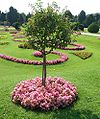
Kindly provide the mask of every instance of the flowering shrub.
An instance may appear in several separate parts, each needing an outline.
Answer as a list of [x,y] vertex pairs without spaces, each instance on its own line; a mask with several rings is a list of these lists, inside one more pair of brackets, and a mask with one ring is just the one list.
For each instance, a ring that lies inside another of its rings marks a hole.
[[69,44],[74,46],[76,47],[70,48],[66,47],[62,47],[58,46],[59,49],[68,50],[84,50],[85,48],[86,47],[80,44]]
[[81,58],[82,59],[86,59],[92,56],[92,53],[90,52],[74,52],[73,54]]
[[12,101],[15,103],[17,103],[25,107],[28,107],[32,109],[39,108],[44,109],[42,110],[58,109],[60,107],[64,107],[69,105],[76,99],[77,93],[76,88],[73,84],[68,81],[66,81],[59,77],[55,77],[55,78],[48,77],[46,81],[46,85],[45,88],[42,84],[42,79],[38,77],[36,78],[31,80],[23,81],[16,85],[16,86],[13,91],[11,97],[12,95]]
[[[19,58],[14,58],[16,57],[9,56],[2,54],[0,54],[0,58],[1,58],[15,62],[26,64],[32,64],[37,65],[41,65],[44,63],[41,61],[36,61],[23,59]],[[51,65],[52,65],[64,62],[68,60],[68,57],[64,54],[59,52],[53,51],[50,53],[58,55],[61,57],[59,59],[53,60],[48,60],[47,59],[46,64]]]

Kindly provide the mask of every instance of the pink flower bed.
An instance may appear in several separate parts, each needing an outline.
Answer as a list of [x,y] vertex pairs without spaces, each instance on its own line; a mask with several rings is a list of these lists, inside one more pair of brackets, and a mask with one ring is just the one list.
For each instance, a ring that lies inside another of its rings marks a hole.
[[[10,56],[2,54],[0,54],[0,58],[1,58],[11,61],[19,63],[28,64],[40,65],[44,64],[42,63],[44,62],[40,61],[27,60],[25,59],[17,58]],[[50,53],[55,54],[60,56],[60,58],[55,60],[46,61],[46,64],[51,65],[52,65],[64,62],[68,60],[68,57],[64,54],[59,52],[53,51]]]
[[76,46],[72,48],[64,47],[58,47],[59,49],[68,50],[84,50],[85,48],[86,47],[80,44],[69,44],[74,46]]
[[33,52],[32,54],[37,57],[43,57],[41,52],[39,51],[35,51],[37,52]]
[[11,97],[12,95],[12,101],[15,103],[22,105],[23,107],[27,107],[32,109],[39,108],[44,110],[57,109],[60,107],[63,107],[68,106],[76,99],[77,93],[76,88],[73,84],[68,81],[63,80],[62,78],[58,77],[53,78],[49,77],[46,80],[46,84],[45,88],[42,84],[42,79],[38,77],[36,78],[31,80],[23,81],[16,85],[16,86],[13,91]]

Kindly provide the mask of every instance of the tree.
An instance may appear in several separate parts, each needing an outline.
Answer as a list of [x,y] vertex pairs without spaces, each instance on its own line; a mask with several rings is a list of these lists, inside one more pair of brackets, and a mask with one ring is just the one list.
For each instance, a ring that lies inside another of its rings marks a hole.
[[12,25],[15,29],[19,31],[20,29],[20,23],[18,22],[13,23]]
[[19,20],[20,24],[22,24],[26,22],[26,15],[24,13],[20,13],[22,14],[19,14]]
[[80,22],[80,24],[84,24],[85,18],[86,20],[86,15],[85,11],[82,10],[78,16],[78,22]]
[[10,6],[9,11],[7,14],[8,23],[9,21],[11,25],[16,22],[18,22],[19,16],[19,14],[15,8],[11,7]]
[[6,15],[3,11],[1,14],[0,21],[3,21],[1,22],[6,21]]
[[73,19],[73,17],[72,13],[68,10],[66,10],[63,14],[63,16],[71,20]]
[[89,14],[91,15],[87,15],[85,22],[85,26],[88,27],[91,23],[95,22],[95,18],[94,18],[93,14]]
[[26,16],[26,20],[27,22],[30,17],[31,19],[31,14],[29,12]]
[[[29,40],[29,43],[33,49],[37,50],[41,52],[42,52],[43,57],[43,61],[42,78],[42,83],[45,87],[46,79],[46,55],[50,53],[52,51],[58,47],[56,46],[61,46],[63,47],[69,43],[70,43],[70,40],[71,32],[69,24],[59,12],[57,8],[57,5],[54,4],[51,6],[48,5],[48,7],[44,9],[43,10],[42,3],[40,2],[36,4],[38,5],[34,7],[33,16],[29,19],[27,24],[26,27],[26,34]],[[49,51],[46,51],[46,48],[49,48]]]

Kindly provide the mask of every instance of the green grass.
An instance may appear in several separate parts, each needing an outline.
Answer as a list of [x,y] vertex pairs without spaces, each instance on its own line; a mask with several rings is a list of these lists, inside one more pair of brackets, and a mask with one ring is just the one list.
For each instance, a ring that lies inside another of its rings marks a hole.
[[[91,57],[86,60],[83,60],[73,55],[72,52],[76,52],[74,51],[69,51],[56,49],[59,51],[68,55],[70,59],[66,62],[61,64],[55,65],[50,66],[52,65],[47,66],[47,76],[53,76],[51,77],[59,76],[65,79],[70,81],[77,86],[78,94],[78,98],[76,102],[71,106],[66,108],[53,111],[48,111],[48,112],[36,110],[30,111],[32,110],[25,109],[20,106],[16,105],[15,104],[11,102],[11,93],[16,84],[23,80],[28,80],[35,77],[40,76],[41,76],[42,66],[31,65],[16,63],[9,61],[4,60],[0,58],[0,119],[99,119],[100,117],[100,41],[95,38],[97,37],[85,36],[80,35],[77,39],[77,42],[86,46],[86,50],[84,51],[92,52],[93,54]],[[25,49],[18,48],[18,43],[12,41],[11,38],[12,38],[9,33],[7,33],[8,39],[3,40],[5,41],[9,41],[9,45],[4,46],[0,46],[0,53],[5,53],[3,54],[9,55],[20,58],[37,60],[41,60],[41,58],[36,58],[32,56],[32,54],[33,50]],[[54,55],[48,55],[47,59],[49,59],[49,60],[58,58],[58,56]]]

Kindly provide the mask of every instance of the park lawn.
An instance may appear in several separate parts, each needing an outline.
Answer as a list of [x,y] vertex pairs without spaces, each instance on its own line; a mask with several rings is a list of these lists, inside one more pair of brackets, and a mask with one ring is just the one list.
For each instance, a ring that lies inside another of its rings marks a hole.
[[[34,78],[38,76],[41,77],[42,66],[22,64],[4,60],[0,58],[0,119],[99,119],[100,117],[100,41],[99,39],[98,41],[96,37],[88,36],[84,36],[80,35],[77,39],[77,43],[79,44],[79,43],[86,46],[86,50],[83,51],[93,52],[93,56],[85,60],[83,60],[76,56],[71,53],[75,51],[69,51],[57,49],[56,51],[59,51],[68,55],[69,59],[69,60],[61,64],[55,65],[51,65],[47,66],[47,76],[51,76],[54,77],[56,76],[61,77],[72,82],[72,83],[76,85],[78,92],[78,98],[76,102],[72,105],[63,109],[54,110],[50,111],[30,110],[23,108],[20,106],[14,104],[11,100],[11,93],[16,84],[20,82],[20,81],[27,80]],[[9,55],[20,58],[37,60],[41,60],[41,58],[36,58],[32,56],[32,54],[33,50],[26,49],[22,49],[18,48],[18,44],[21,44],[19,43],[14,42],[10,39],[12,38],[9,33],[7,33],[8,39],[4,40],[10,42],[10,44],[4,46],[0,46],[0,53],[5,53],[3,54]],[[55,55],[48,55],[47,58],[49,60],[56,59],[59,57]]]

